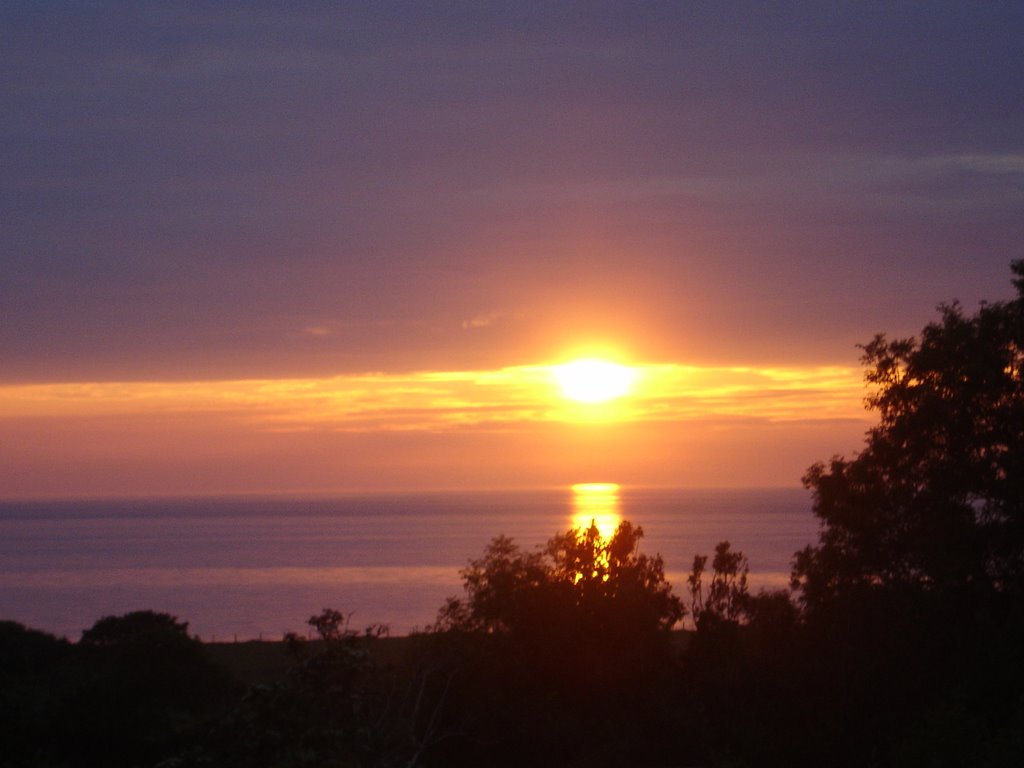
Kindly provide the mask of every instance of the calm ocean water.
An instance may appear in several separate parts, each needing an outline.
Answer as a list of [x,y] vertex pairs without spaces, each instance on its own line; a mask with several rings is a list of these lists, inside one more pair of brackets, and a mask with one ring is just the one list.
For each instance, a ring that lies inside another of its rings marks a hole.
[[324,498],[260,498],[30,502],[0,502],[0,616],[75,639],[100,616],[146,608],[169,612],[190,623],[190,630],[204,639],[278,638],[286,631],[306,632],[305,619],[327,606],[352,614],[352,627],[385,621],[397,635],[431,622],[446,596],[459,593],[458,570],[496,534],[507,534],[529,549],[571,526],[575,515],[617,514],[644,527],[643,551],[662,553],[670,579],[681,595],[694,553],[710,554],[718,541],[727,539],[749,557],[753,586],[785,584],[793,552],[816,539],[817,524],[811,514],[809,494],[801,489],[732,490],[598,489],[587,494],[570,488],[540,491],[359,495]]

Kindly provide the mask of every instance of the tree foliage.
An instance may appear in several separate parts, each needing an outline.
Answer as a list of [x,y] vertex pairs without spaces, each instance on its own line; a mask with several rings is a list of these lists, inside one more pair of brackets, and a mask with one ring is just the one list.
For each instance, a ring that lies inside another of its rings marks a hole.
[[387,671],[372,659],[373,642],[387,633],[384,625],[372,625],[361,633],[348,628],[345,614],[327,607],[306,622],[317,633],[317,639],[309,642],[294,634],[286,638],[286,645],[295,658],[286,675],[275,683],[253,686],[236,708],[220,720],[197,748],[183,754],[175,765],[198,768],[210,766],[266,766],[276,768],[386,766],[410,766],[419,747],[419,733],[410,717],[409,694],[395,690]]
[[61,710],[65,693],[68,687],[69,666],[74,647],[67,641],[12,621],[0,621],[0,742],[4,756],[0,758],[0,765],[46,765],[48,758],[56,764],[61,745],[54,743],[54,721]]
[[926,326],[918,338],[890,339],[880,334],[862,348],[867,382],[874,388],[865,404],[879,414],[879,424],[868,432],[864,449],[852,458],[837,457],[810,467],[803,481],[814,494],[814,511],[824,524],[819,543],[796,554],[793,583],[810,609],[841,595],[878,587],[948,592],[1019,593],[1024,585],[1024,260],[1012,264],[1018,296],[1012,300],[982,305],[974,315],[967,315],[958,303],[940,306],[940,318]]
[[165,613],[143,610],[116,616],[107,616],[96,621],[92,627],[83,631],[80,642],[83,647],[128,651],[134,649],[141,649],[148,653],[152,653],[159,648],[199,648],[199,642],[188,635],[188,622],[181,622],[175,617]]
[[717,543],[712,564],[712,575],[705,592],[704,577],[708,555],[695,555],[691,572],[688,578],[688,586],[691,598],[691,612],[695,624],[699,628],[708,626],[710,622],[719,621],[738,622],[745,613],[749,598],[747,579],[749,571],[749,562],[742,552],[733,552],[728,540]]
[[557,534],[538,550],[524,552],[510,537],[498,536],[462,572],[464,595],[447,601],[429,638],[452,655],[455,675],[443,728],[457,736],[445,742],[447,751],[436,753],[437,765],[597,765],[644,764],[643,754],[665,746],[653,734],[664,731],[671,698],[669,670],[673,669],[673,628],[686,612],[666,579],[661,557],[639,552],[643,529],[623,521],[611,537],[602,537],[595,525]]
[[450,598],[439,614],[437,629],[492,633],[531,634],[559,629],[587,635],[618,636],[624,631],[647,633],[669,630],[681,620],[686,610],[666,579],[661,555],[651,556],[638,552],[643,529],[624,520],[611,537],[602,537],[595,524],[553,536],[542,550],[524,553],[510,537],[498,536],[488,544],[482,557],[471,561],[462,572],[465,598]]
[[237,692],[227,673],[211,661],[199,640],[188,635],[188,624],[168,614],[146,610],[101,618],[85,631],[70,656],[60,695],[51,717],[50,743],[61,756],[61,765],[137,766],[154,764],[159,757],[173,753],[194,740],[207,722],[224,711]]

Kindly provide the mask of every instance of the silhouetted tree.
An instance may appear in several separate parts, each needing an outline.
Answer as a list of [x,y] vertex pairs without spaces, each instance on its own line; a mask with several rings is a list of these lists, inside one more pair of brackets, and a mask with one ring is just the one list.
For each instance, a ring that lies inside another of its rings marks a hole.
[[486,547],[482,557],[469,562],[468,566],[460,571],[466,595],[464,599],[449,597],[440,611],[434,629],[440,631],[483,632],[488,633],[509,631],[525,620],[532,592],[547,586],[549,569],[540,552],[523,553],[510,537],[496,536]]
[[[1021,598],[1024,591],[1024,260],[1012,264],[1017,297],[1008,301],[984,304],[971,316],[956,303],[940,306],[940,318],[926,326],[918,338],[894,339],[879,334],[862,349],[867,382],[873,388],[865,403],[879,414],[879,423],[867,433],[865,448],[851,458],[837,457],[810,467],[803,481],[813,493],[813,511],[823,524],[818,543],[795,554],[793,583],[804,608],[802,638],[805,650],[798,674],[806,681],[799,697],[822,745],[845,756],[845,764],[943,765],[982,764],[984,754],[1000,755],[1020,721],[1024,668],[1019,650],[1024,644]],[[873,733],[870,749],[856,734]]]
[[12,621],[0,621],[0,746],[0,765],[27,766],[57,764],[61,745],[54,728],[69,684],[70,661],[74,650],[72,645],[47,633],[31,629]]
[[814,494],[814,512],[824,524],[819,543],[800,552],[795,559],[794,585],[810,610],[837,595],[870,587],[910,588],[942,592],[1020,593],[1024,587],[1024,260],[1012,263],[1018,295],[1014,300],[983,305],[969,317],[957,303],[940,306],[941,319],[926,326],[919,337],[891,340],[881,334],[863,348],[867,382],[876,387],[865,403],[879,413],[879,424],[868,432],[865,448],[852,458],[837,457],[811,467],[803,482]]
[[540,551],[522,552],[512,539],[499,535],[488,544],[483,557],[472,561],[462,571],[465,599],[450,598],[439,614],[436,629],[487,633],[508,632],[519,635],[552,634],[558,629],[585,637],[593,635],[605,638],[627,632],[634,634],[655,633],[669,630],[681,620],[686,611],[665,578],[662,558],[638,552],[643,529],[624,520],[610,537],[602,537],[595,524],[556,535]]
[[464,597],[450,598],[440,612],[432,637],[438,643],[455,649],[460,656],[446,724],[448,732],[467,736],[450,740],[445,750],[433,753],[437,765],[592,765],[643,764],[643,754],[661,748],[667,728],[668,698],[673,660],[671,630],[686,612],[665,577],[662,559],[639,552],[642,529],[624,521],[610,537],[602,537],[595,525],[558,534],[539,550],[523,552],[509,537],[497,536],[462,572]]
[[[727,540],[717,543],[713,557],[696,554],[688,581],[691,609],[697,631],[691,635],[681,662],[675,705],[684,715],[675,726],[689,752],[689,764],[742,766],[747,765],[807,765],[801,754],[808,741],[808,733],[794,731],[794,723],[802,723],[799,664],[804,657],[800,652],[801,626],[798,610],[788,591],[778,590],[750,594],[747,581],[750,565],[742,552],[733,550]],[[817,754],[818,761],[809,764],[824,764]]]
[[188,624],[169,614],[143,610],[116,616],[107,616],[96,621],[92,627],[83,631],[80,643],[81,648],[106,649],[123,654],[138,652],[150,655],[159,651],[172,652],[195,652],[201,647],[199,641],[188,634]]
[[326,608],[307,622],[319,635],[316,641],[306,641],[293,634],[286,643],[296,661],[283,679],[272,684],[253,686],[237,708],[218,722],[199,746],[180,755],[175,766],[265,766],[269,768],[300,768],[304,766],[372,766],[377,767],[414,765],[419,743],[419,734],[410,722],[412,693],[394,687],[385,669],[372,659],[371,644],[387,631],[382,625],[373,625],[361,633],[348,629],[345,616],[337,610]]
[[75,649],[75,680],[64,701],[58,719],[68,765],[132,766],[149,764],[178,750],[195,738],[207,721],[226,709],[237,693],[227,673],[211,662],[199,640],[188,635],[188,624],[168,614],[149,611],[137,611],[118,616],[105,616],[84,632]]
[[747,579],[749,572],[749,562],[742,552],[732,552],[729,541],[721,541],[716,546],[712,566],[712,576],[705,593],[704,578],[708,555],[695,555],[692,570],[688,577],[688,585],[691,598],[691,613],[698,629],[705,628],[713,622],[738,622],[744,614],[749,598]]

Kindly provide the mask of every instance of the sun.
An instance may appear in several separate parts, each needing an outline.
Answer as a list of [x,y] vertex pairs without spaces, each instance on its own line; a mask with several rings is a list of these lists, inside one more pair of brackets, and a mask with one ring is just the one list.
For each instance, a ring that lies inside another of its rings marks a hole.
[[582,403],[600,403],[620,397],[629,393],[636,378],[636,372],[627,366],[599,359],[581,359],[553,367],[553,373],[565,398]]

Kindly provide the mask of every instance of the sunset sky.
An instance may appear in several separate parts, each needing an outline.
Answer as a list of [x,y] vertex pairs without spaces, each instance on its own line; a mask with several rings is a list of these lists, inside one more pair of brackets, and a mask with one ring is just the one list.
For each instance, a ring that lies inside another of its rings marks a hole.
[[[1011,296],[1009,261],[1024,255],[1024,8],[1021,2],[829,3],[521,2],[276,4],[5,2],[0,16],[0,497],[291,492],[529,486],[585,482],[693,486],[795,485],[810,462],[856,450],[868,425],[856,345],[877,333],[916,334],[940,302],[959,298],[967,307]],[[584,356],[628,365],[635,376],[625,396],[592,405],[565,399],[553,367]]]

